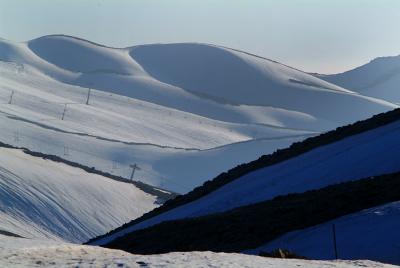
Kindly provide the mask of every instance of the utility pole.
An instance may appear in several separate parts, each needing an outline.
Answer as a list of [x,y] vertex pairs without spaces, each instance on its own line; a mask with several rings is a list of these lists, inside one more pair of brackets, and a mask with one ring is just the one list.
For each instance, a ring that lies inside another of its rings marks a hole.
[[333,238],[334,247],[335,259],[338,259],[337,245],[336,236],[336,228],[335,224],[332,224],[332,228]]
[[112,169],[117,169],[117,165],[116,161],[112,161]]
[[135,170],[140,170],[139,166],[135,163],[135,164],[132,165],[131,163],[130,167],[132,168],[132,172],[130,178],[131,181],[133,181]]
[[65,103],[63,112],[61,120],[64,120],[64,118],[66,111],[67,107],[67,103]]
[[17,63],[16,66],[16,73],[19,74],[24,71],[24,65],[21,63]]
[[89,101],[91,92],[91,88],[89,88],[88,91],[86,103],[86,105],[89,105]]
[[19,132],[17,131],[15,131],[14,134],[14,142],[19,142],[20,140],[19,136]]
[[14,93],[14,90],[12,90],[8,104],[12,104],[13,97]]

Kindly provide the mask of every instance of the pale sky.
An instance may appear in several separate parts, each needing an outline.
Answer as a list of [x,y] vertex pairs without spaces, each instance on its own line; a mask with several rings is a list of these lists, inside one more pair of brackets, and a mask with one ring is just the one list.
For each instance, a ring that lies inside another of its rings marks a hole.
[[378,56],[400,55],[400,0],[236,0],[76,0],[0,0],[0,37],[15,41],[24,41],[50,34],[65,34],[79,37],[110,46],[121,47],[150,43],[197,42],[217,44],[243,50],[281,62],[305,71],[325,73],[341,72],[363,64]]

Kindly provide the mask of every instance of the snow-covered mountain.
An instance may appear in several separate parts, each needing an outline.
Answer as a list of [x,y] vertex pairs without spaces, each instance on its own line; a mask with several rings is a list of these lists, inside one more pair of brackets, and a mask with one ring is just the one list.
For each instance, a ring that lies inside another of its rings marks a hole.
[[330,75],[318,75],[319,78],[367,96],[375,97],[396,103],[400,103],[400,91],[399,86],[400,82],[400,54],[399,56],[383,57],[377,58],[366,64],[349,71],[342,73]]
[[[374,97],[379,95],[353,92],[356,88],[337,85],[301,71],[268,59],[226,47],[197,43],[143,45],[125,48],[111,48],[78,38],[61,35],[51,35],[20,43],[0,39],[0,142],[20,148],[0,148],[0,236],[12,244],[27,241],[35,247],[28,249],[18,246],[1,252],[0,264],[51,263],[47,256],[56,254],[61,262],[54,266],[68,266],[72,262],[62,253],[67,251],[74,260],[98,259],[100,255],[120,254],[115,251],[84,246],[80,247],[66,244],[54,248],[54,243],[81,242],[123,225],[115,231],[91,242],[95,245],[104,245],[132,232],[164,222],[220,213],[270,200],[278,196],[321,188],[337,183],[399,171],[399,120],[386,115],[383,123],[374,121],[368,129],[364,129],[365,122],[357,124],[353,132],[347,128],[309,140],[219,175],[217,179],[139,218],[143,214],[159,206],[157,191],[165,196],[170,193],[156,187],[185,193],[225,170],[336,127],[396,108],[397,104]],[[213,257],[225,266],[227,258],[244,259],[239,263],[266,266],[265,260],[253,256],[223,255],[208,253],[183,253],[180,260],[173,254],[154,257],[155,263],[175,261],[178,266],[186,258],[202,261]],[[134,179],[156,186],[146,186],[149,192],[135,184],[112,180],[120,176],[126,178],[134,175]],[[126,262],[140,264],[143,256],[118,255]],[[278,265],[312,265],[306,261],[283,261]],[[37,248],[36,239],[43,241],[43,247]],[[322,140],[323,146],[308,147]],[[315,262],[316,267],[333,263]],[[132,224],[122,224],[137,218]],[[340,263],[351,267],[355,263]],[[373,81],[382,80],[383,74]]]
[[52,239],[56,241],[83,242],[90,238],[117,227],[130,219],[138,217],[144,213],[158,206],[156,195],[148,193],[132,184],[113,180],[96,174],[86,172],[80,168],[30,155],[19,149],[7,148],[0,148],[0,234],[5,233],[29,239]]
[[[1,140],[8,143],[59,156],[121,176],[129,177],[131,173],[130,164],[138,164],[141,169],[136,172],[136,178],[150,184],[183,193],[237,164],[248,161],[325,130],[397,107],[393,104],[354,93],[302,72],[273,61],[232,49],[202,44],[145,45],[120,49],[107,47],[73,37],[55,35],[43,37],[22,43],[0,40],[0,108]],[[89,105],[85,104],[90,94]]]

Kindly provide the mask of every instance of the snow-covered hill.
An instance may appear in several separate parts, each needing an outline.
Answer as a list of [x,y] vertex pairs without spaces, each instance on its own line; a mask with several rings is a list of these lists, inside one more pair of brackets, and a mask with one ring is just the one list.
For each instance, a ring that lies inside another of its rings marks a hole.
[[400,232],[397,230],[400,222],[400,202],[396,202],[369,209],[349,215],[340,218],[317,226],[289,233],[255,250],[249,251],[247,253],[257,253],[260,251],[270,251],[279,248],[285,248],[304,256],[314,259],[334,259],[335,255],[332,231],[332,225],[335,224],[338,257],[342,259],[371,259],[388,263],[400,263],[400,256],[399,252],[400,242]]
[[0,266],[12,268],[17,267],[36,267],[40,266],[61,268],[62,267],[134,267],[188,267],[224,267],[231,268],[235,267],[270,268],[297,268],[301,267],[310,268],[355,268],[359,267],[382,268],[391,268],[396,266],[369,261],[319,261],[288,259],[276,259],[240,254],[230,253],[196,252],[187,252],[183,253],[179,252],[159,255],[134,255],[123,251],[106,249],[98,247],[74,245],[70,244],[52,245],[51,242],[43,241],[26,241],[27,239],[4,237],[0,234]]
[[[90,105],[85,105],[88,89],[62,83],[45,76],[37,75],[32,67],[26,66],[20,73],[17,64],[0,62],[0,102],[0,141],[42,152],[52,154],[125,177],[129,177],[131,172],[130,164],[137,163],[142,169],[136,173],[136,178],[151,184],[164,187],[177,192],[185,192],[209,178],[232,166],[255,158],[266,152],[271,152],[277,148],[287,146],[294,141],[313,135],[315,132],[275,126],[225,122],[211,119],[131,98],[95,90],[91,90]],[[198,164],[208,165],[207,170]],[[11,104],[8,103],[13,93]]]
[[342,73],[330,75],[320,75],[317,77],[340,86],[360,93],[361,94],[386,100],[390,102],[400,103],[400,90],[399,86],[400,82],[400,56],[394,56],[390,57],[379,57],[366,64],[352,70]]
[[212,45],[192,44],[145,45],[122,49],[115,49],[106,47],[73,37],[55,35],[47,36],[17,44],[3,41],[0,58],[21,63],[26,63],[60,81],[82,86],[95,88],[128,96],[215,119],[233,122],[246,122],[269,123],[265,117],[268,112],[265,106],[305,113],[321,121],[326,120],[332,123],[345,124],[380,112],[391,104],[361,96],[305,73],[272,61],[242,52]]
[[32,156],[18,149],[0,148],[0,234],[5,233],[16,235],[29,239],[34,238],[50,238],[56,241],[82,242],[90,238],[117,227],[130,219],[138,217],[157,206],[157,196],[146,193],[132,184],[116,181],[109,178],[86,172],[82,169]]
[[[400,152],[400,142],[398,138],[400,129],[400,121],[398,117],[398,111],[394,111],[378,119],[372,119],[368,121],[359,123],[359,125],[371,125],[376,126],[378,120],[382,120],[386,117],[394,118],[391,123],[386,124],[315,148],[299,155],[266,167],[248,171],[242,176],[215,189],[208,193],[206,188],[205,194],[192,201],[170,209],[127,226],[91,242],[91,244],[102,245],[109,243],[115,239],[136,230],[142,229],[166,221],[199,216],[226,211],[231,209],[272,199],[277,196],[292,193],[300,193],[338,183],[373,176],[400,171],[400,160],[398,156]],[[355,128],[350,126],[346,129]]]
[[[141,168],[135,175],[137,179],[178,192],[184,193],[232,166],[246,162],[322,131],[384,111],[398,106],[380,100],[364,97],[287,66],[243,52],[211,45],[197,44],[146,45],[120,49],[106,47],[73,37],[56,35],[43,37],[22,43],[0,40],[0,141],[59,156],[121,176],[129,177],[131,172],[130,164],[138,164]],[[85,104],[91,87],[89,105]]]

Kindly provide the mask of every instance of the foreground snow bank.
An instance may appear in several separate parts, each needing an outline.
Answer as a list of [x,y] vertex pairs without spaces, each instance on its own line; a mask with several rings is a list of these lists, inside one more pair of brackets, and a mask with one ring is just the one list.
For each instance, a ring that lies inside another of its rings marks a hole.
[[[226,253],[201,252],[171,253],[159,255],[133,255],[123,251],[106,249],[98,247],[67,244],[34,247],[30,246],[23,248],[12,247],[2,248],[4,243],[0,242],[0,267],[110,267],[218,267],[281,267],[290,268],[294,267],[321,268],[332,268],[339,267],[343,268],[360,267],[393,267],[395,266],[368,261],[319,261],[276,259],[240,254]],[[27,240],[20,238],[6,238],[12,244],[20,244],[22,240]]]

